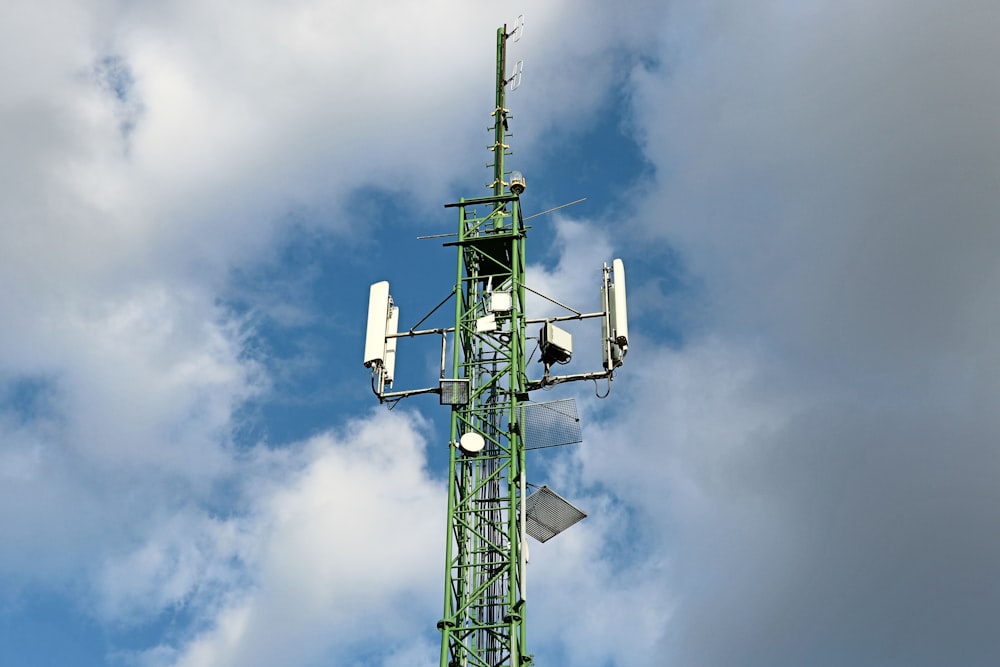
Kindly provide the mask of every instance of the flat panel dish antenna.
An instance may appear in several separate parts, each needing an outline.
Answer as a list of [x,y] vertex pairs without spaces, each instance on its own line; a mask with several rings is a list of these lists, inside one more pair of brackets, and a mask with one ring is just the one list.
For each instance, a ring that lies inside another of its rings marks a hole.
[[536,403],[524,403],[519,406],[523,438],[526,449],[531,450],[579,443],[583,438],[576,403],[574,397],[552,401]]
[[460,378],[451,379],[447,378],[442,378],[439,383],[439,396],[441,405],[463,406],[468,404],[470,399],[470,383],[468,379]]
[[570,527],[587,516],[584,512],[574,506],[546,486],[542,486],[525,500],[526,506],[526,532],[539,541],[543,543]]

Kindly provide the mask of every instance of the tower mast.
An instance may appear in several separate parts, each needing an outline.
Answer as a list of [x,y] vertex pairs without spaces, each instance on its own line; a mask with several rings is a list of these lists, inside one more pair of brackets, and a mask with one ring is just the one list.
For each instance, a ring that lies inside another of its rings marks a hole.
[[509,111],[505,107],[507,41],[511,35],[505,26],[497,30],[496,101],[493,117],[493,177],[491,196],[467,199],[446,206],[459,209],[457,242],[458,257],[452,377],[467,382],[468,402],[454,401],[451,418],[444,612],[438,626],[442,633],[440,667],[519,667],[534,662],[525,649],[525,593],[524,445],[518,425],[519,403],[527,400],[525,365],[525,233],[519,200],[525,181],[515,172],[505,181]]
[[[522,67],[519,61],[507,79],[506,42],[518,40],[524,24],[522,15],[513,31],[504,26],[497,31],[496,91],[493,127],[491,194],[444,205],[458,210],[458,232],[419,238],[458,237],[443,245],[457,248],[457,278],[452,293],[455,303],[454,327],[418,329],[448,298],[406,331],[399,331],[399,308],[390,296],[388,280],[371,284],[363,363],[371,370],[372,390],[382,403],[392,405],[403,397],[434,393],[451,409],[450,426],[444,612],[437,626],[441,632],[440,667],[524,667],[534,662],[525,645],[527,535],[543,543],[587,515],[544,485],[528,496],[524,451],[582,442],[574,398],[532,403],[528,392],[566,382],[608,380],[609,385],[629,349],[624,265],[619,258],[603,268],[600,312],[583,313],[535,292],[573,314],[529,320],[542,325],[537,338],[543,377],[530,381],[527,375],[526,341],[525,228],[519,199],[527,184],[519,171],[505,171],[510,114],[505,105],[505,88],[518,86]],[[426,335],[441,336],[441,367],[438,387],[393,390],[397,340]],[[598,371],[552,375],[551,367],[568,363],[573,355],[572,335],[554,323],[600,318],[603,367]],[[448,334],[453,341],[450,375],[446,375]]]

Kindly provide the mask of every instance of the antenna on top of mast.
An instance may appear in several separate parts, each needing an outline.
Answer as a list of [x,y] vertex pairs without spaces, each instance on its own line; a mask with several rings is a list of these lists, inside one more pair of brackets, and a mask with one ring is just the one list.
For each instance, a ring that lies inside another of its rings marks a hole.
[[[516,42],[520,40],[523,35],[525,23],[525,19],[524,14],[520,14],[514,22],[514,26],[508,34],[508,36],[512,42]],[[504,27],[506,30],[506,25]]]
[[505,179],[504,156],[510,154],[506,138],[510,136],[509,127],[510,112],[505,103],[506,91],[509,84],[511,92],[520,86],[523,73],[523,60],[517,60],[510,75],[507,74],[506,44],[508,40],[516,42],[524,35],[524,15],[522,14],[515,20],[513,29],[508,33],[506,24],[497,30],[497,48],[496,93],[495,108],[493,112],[494,124],[490,129],[494,132],[494,144],[488,148],[493,152],[493,180],[489,185],[496,197],[504,194],[504,188],[510,185]]

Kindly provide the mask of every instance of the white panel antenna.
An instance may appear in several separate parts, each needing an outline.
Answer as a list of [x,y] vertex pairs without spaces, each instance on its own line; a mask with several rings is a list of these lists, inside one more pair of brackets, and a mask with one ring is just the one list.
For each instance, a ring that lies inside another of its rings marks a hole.
[[613,297],[611,301],[611,320],[613,324],[614,336],[618,345],[622,350],[623,357],[627,351],[628,343],[628,322],[625,271],[622,259],[614,259],[613,264],[613,278],[614,282]]
[[487,293],[486,309],[493,313],[509,313],[512,309],[512,295],[510,291],[493,291]]
[[383,365],[386,355],[386,337],[387,325],[390,315],[391,301],[388,281],[381,281],[371,285],[365,343],[364,356],[364,367],[370,367],[375,364]]
[[397,338],[395,336],[398,330],[399,308],[394,306],[389,291],[389,284],[386,280],[371,285],[365,343],[364,362],[365,367],[376,367],[378,371],[378,391],[381,392],[383,386],[391,386],[393,382],[396,357]]
[[384,381],[387,386],[391,387],[393,382],[396,359],[397,338],[393,336],[398,332],[399,310],[398,306],[389,305],[389,316],[386,323],[385,336],[385,355],[383,365],[383,375]]
[[605,269],[601,289],[601,294],[603,314],[601,319],[602,337],[602,350],[603,366],[606,371],[613,371],[617,366],[616,360],[612,356],[612,337],[611,333],[610,310],[609,304],[611,287],[608,282],[607,266],[605,263]]
[[628,327],[626,287],[624,266],[621,259],[615,259],[610,268],[605,265],[602,289],[602,303],[606,314],[602,320],[603,348],[603,361],[605,370],[612,371],[621,365],[628,350]]

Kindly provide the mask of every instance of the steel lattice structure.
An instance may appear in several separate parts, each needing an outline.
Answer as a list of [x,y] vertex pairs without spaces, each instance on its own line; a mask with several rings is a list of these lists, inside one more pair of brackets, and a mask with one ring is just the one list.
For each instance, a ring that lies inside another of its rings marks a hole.
[[[399,332],[399,311],[390,294],[388,280],[371,284],[363,363],[372,370],[372,389],[381,402],[391,405],[407,396],[437,393],[442,404],[451,406],[444,612],[437,626],[441,632],[440,667],[521,667],[534,663],[525,645],[527,535],[544,543],[587,515],[544,485],[528,496],[525,469],[525,451],[581,442],[581,433],[574,398],[532,404],[528,392],[566,382],[606,379],[609,383],[628,350],[624,265],[619,258],[603,268],[600,312],[585,313],[548,299],[572,314],[532,320],[526,319],[526,292],[533,291],[525,285],[525,227],[519,199],[526,185],[521,173],[504,171],[510,114],[505,105],[505,91],[520,82],[520,62],[507,79],[506,44],[520,35],[524,17],[509,34],[506,26],[497,30],[496,91],[493,126],[491,195],[445,204],[459,213],[457,239],[444,245],[457,248],[457,280],[451,294],[413,327]],[[425,335],[441,336],[441,364],[439,386],[393,391],[397,340]],[[598,371],[553,376],[551,366],[570,362],[573,337],[553,323],[593,318],[601,318],[603,369]],[[537,339],[544,372],[540,379],[528,380],[526,369],[526,325],[543,324]],[[455,301],[454,327],[419,330],[419,326],[453,296]],[[446,375],[447,341],[452,335],[451,375]],[[528,218],[563,208],[571,202]]]
[[525,493],[524,444],[517,425],[518,403],[527,399],[525,367],[525,234],[517,186],[511,189],[505,179],[504,162],[509,112],[505,107],[507,26],[497,31],[496,107],[493,113],[493,195],[447,205],[459,210],[458,239],[453,245],[458,247],[453,378],[468,380],[468,404],[453,406],[450,441],[456,445],[466,433],[481,435],[483,446],[477,453],[451,446],[449,474],[446,561],[446,584],[443,619],[437,624],[442,633],[440,667],[515,667],[533,662],[525,650],[524,597],[524,517],[519,515]]

